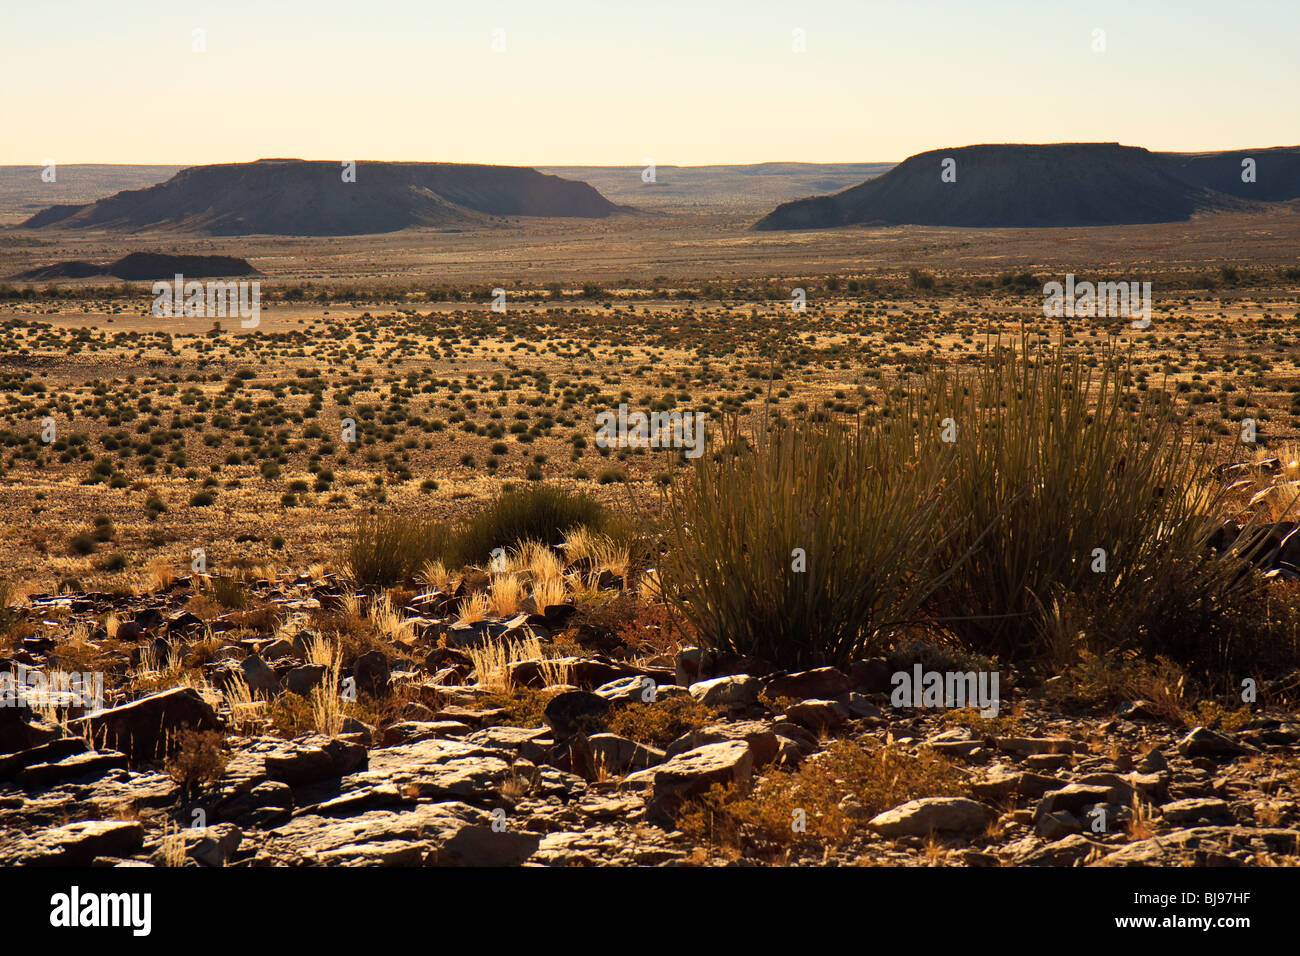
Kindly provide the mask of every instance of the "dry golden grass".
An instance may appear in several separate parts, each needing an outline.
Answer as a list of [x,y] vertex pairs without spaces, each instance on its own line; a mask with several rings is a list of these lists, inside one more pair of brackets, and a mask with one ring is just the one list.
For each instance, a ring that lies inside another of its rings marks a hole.
[[526,661],[538,661],[544,682],[549,686],[566,683],[568,675],[568,665],[546,656],[536,635],[519,640],[497,639],[484,642],[467,650],[473,662],[477,682],[482,689],[497,693],[509,693],[513,690],[509,677],[509,668],[516,663]]
[[491,609],[491,600],[486,592],[476,591],[461,601],[458,610],[458,614],[455,624],[460,627],[485,620]]
[[570,563],[592,557],[593,540],[596,534],[583,525],[574,529],[567,534],[564,541],[564,551],[566,560]]
[[597,536],[596,541],[596,547],[592,557],[599,569],[609,572],[621,578],[626,578],[630,569],[630,548],[624,544],[620,544],[605,536]]
[[312,690],[310,698],[311,711],[313,726],[318,733],[328,737],[336,737],[341,733],[346,715],[344,711],[344,703],[338,689],[339,685],[340,662],[339,657],[335,655],[328,669],[324,684]]
[[164,831],[160,841],[160,865],[170,868],[176,868],[183,867],[186,862],[186,847],[184,834],[179,825],[169,823],[164,825]]
[[511,617],[518,613],[523,596],[523,585],[518,575],[511,572],[493,574],[489,600],[489,610],[494,616]]
[[[710,294],[689,303],[667,288],[648,300],[641,291],[632,314],[622,293],[611,302],[578,301],[559,322],[552,305],[512,300],[509,335],[477,335],[442,354],[429,354],[439,335],[459,335],[478,307],[434,302],[415,319],[398,298],[377,304],[350,292],[329,304],[279,304],[263,316],[264,329],[307,336],[311,347],[287,346],[278,336],[207,336],[204,329],[176,330],[170,364],[142,389],[160,419],[191,414],[195,400],[214,409],[186,443],[187,467],[142,467],[138,456],[115,456],[124,485],[86,485],[84,461],[46,453],[40,462],[21,455],[0,480],[15,512],[36,514],[35,527],[0,550],[0,576],[37,579],[34,590],[52,591],[72,578],[84,587],[109,587],[122,581],[98,567],[103,552],[89,559],[66,554],[66,543],[99,509],[110,515],[143,590],[163,589],[172,573],[188,575],[193,541],[237,538],[250,574],[273,577],[278,566],[322,576],[337,559],[339,521],[348,513],[381,505],[403,515],[454,521],[508,482],[521,482],[535,452],[546,481],[572,485],[616,506],[678,472],[662,455],[573,449],[568,440],[584,432],[614,379],[643,405],[668,392],[690,392],[690,406],[732,404],[738,394],[766,393],[765,373],[752,360],[752,346],[790,318],[789,299],[735,290],[734,304]],[[878,401],[892,379],[928,353],[959,365],[982,347],[984,332],[1015,331],[1025,319],[1043,327],[1040,295],[1001,291],[986,275],[944,274],[954,288],[921,295],[897,275],[861,276],[832,288],[824,275],[847,264],[807,261],[806,235],[788,274],[767,245],[727,244],[726,256],[744,255],[744,272],[788,288],[811,267],[820,325],[782,350],[770,408],[761,399],[740,399],[749,411],[791,416],[809,408],[859,411]],[[1209,427],[1232,425],[1248,400],[1269,435],[1268,455],[1291,432],[1286,393],[1297,372],[1287,324],[1294,311],[1294,283],[1278,283],[1258,269],[1251,286],[1207,293],[1183,265],[1157,277],[1159,333],[1134,338],[1135,352],[1157,388],[1164,368],[1198,400],[1195,410]],[[138,315],[148,299],[91,301],[79,298],[0,302],[0,311],[13,318],[13,348],[38,357],[50,400],[76,405],[92,395],[81,368],[89,361],[105,365],[110,405],[133,404],[131,420],[143,413],[121,374],[143,343],[133,336],[154,330]],[[258,447],[211,423],[234,400],[251,402],[255,423],[272,432],[262,407],[302,413],[310,398],[293,387],[299,368],[319,373],[328,390],[353,373],[368,378],[352,395],[357,403],[398,403],[429,420],[463,414],[474,432],[435,435],[400,426],[376,442],[375,455],[342,453],[334,408],[319,417],[319,436],[304,435],[306,422],[285,443],[282,479],[263,481]],[[519,413],[527,427],[553,411],[532,376],[539,369],[568,378],[576,396],[560,416],[571,421],[518,439],[509,427]],[[622,341],[630,333],[650,343],[685,321],[697,322],[710,340],[709,374],[692,348],[655,344],[629,362]],[[189,370],[212,361],[256,370],[237,397],[226,394],[224,382],[185,382]],[[587,350],[584,361],[558,360],[564,372],[513,350],[522,339],[560,351]],[[1052,250],[1043,247],[1045,233],[1016,240],[1021,262],[1051,273]],[[80,420],[91,446],[121,429],[114,409]],[[129,342],[96,341],[70,349],[89,317],[129,336]],[[415,369],[449,385],[400,395],[401,381]],[[501,386],[468,376],[480,362],[498,366],[516,364]],[[1071,328],[1074,344],[1089,351],[1111,331],[1099,325]],[[322,466],[332,474],[326,488],[295,489],[295,503],[280,505],[286,482],[311,484]],[[403,284],[377,268],[362,284],[386,295]],[[0,423],[12,429],[21,423],[22,394],[10,389],[11,410]],[[396,455],[411,475],[374,485]],[[607,470],[626,472],[630,485],[599,485],[594,477]],[[211,488],[217,507],[189,507],[194,492]],[[210,554],[212,575],[230,574],[229,555]],[[310,282],[310,293],[340,291],[339,282]],[[145,515],[144,503],[155,500],[166,507],[162,515]],[[1214,234],[1212,260],[1223,259],[1222,238]],[[590,550],[578,540],[565,556],[575,558]],[[926,257],[926,245],[912,242],[908,254]],[[401,289],[422,302],[422,284]],[[1266,255],[1248,233],[1238,240]],[[616,554],[607,563],[617,572],[625,563]],[[1053,338],[1061,328],[1048,322],[1043,332]],[[1099,261],[1114,265],[1110,247]],[[1257,356],[1272,366],[1250,367]],[[322,258],[312,272],[329,271]]]
[[625,576],[630,566],[630,552],[628,546],[617,542],[607,535],[597,533],[585,528],[580,528],[570,533],[565,542],[565,556],[568,561],[590,560],[595,573],[607,570],[618,576]]
[[1126,828],[1126,835],[1129,842],[1135,842],[1151,838],[1156,833],[1151,807],[1142,801],[1141,801],[1135,793],[1131,808],[1132,813]]
[[184,663],[184,649],[179,643],[170,643],[161,659],[153,644],[141,645],[139,665],[128,673],[126,688],[134,695],[141,695],[179,686],[193,686],[199,676],[186,671]]
[[546,607],[565,604],[568,594],[565,580],[560,574],[548,577],[534,580],[532,584],[532,599],[538,612],[544,611]]
[[636,589],[638,597],[645,603],[660,603],[663,599],[663,593],[662,584],[657,569],[651,568],[645,571],[638,577]]
[[604,596],[596,587],[596,579],[599,575],[589,574],[582,574],[575,571],[565,574],[564,581],[566,590],[577,604],[586,604],[600,599]]
[[229,711],[231,726],[240,734],[255,728],[265,708],[265,702],[254,695],[243,675],[236,672],[227,678],[222,694]]
[[509,553],[508,558],[509,566],[516,571],[526,572],[534,580],[542,579],[563,575],[563,564],[553,549],[544,543],[533,541],[524,541],[517,550]]
[[[90,626],[85,622],[77,622],[66,637],[58,644],[52,657],[57,667],[64,670],[85,672],[100,669],[105,657],[104,649],[90,640]],[[148,648],[149,655],[152,659],[152,648]]]
[[336,667],[340,656],[340,651],[337,644],[319,636],[313,636],[306,641],[306,657],[307,663],[328,668]]
[[420,573],[419,578],[430,591],[440,591],[448,588],[453,577],[440,559],[427,562]]
[[475,675],[479,686],[486,690],[505,693],[511,689],[508,673],[510,665],[518,661],[540,659],[542,655],[540,644],[535,637],[518,641],[500,639],[490,640],[468,650],[468,654],[473,662]]
[[371,603],[368,615],[370,622],[380,637],[390,642],[397,642],[409,639],[413,628],[408,620],[394,607],[390,595],[385,593]]
[[142,589],[147,593],[158,593],[164,591],[175,583],[175,575],[170,565],[164,559],[154,558],[146,567],[142,583]]

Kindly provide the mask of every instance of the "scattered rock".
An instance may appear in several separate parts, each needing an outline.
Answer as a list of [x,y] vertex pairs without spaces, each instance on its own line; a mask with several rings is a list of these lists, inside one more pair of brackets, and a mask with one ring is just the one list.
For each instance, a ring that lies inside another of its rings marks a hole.
[[288,640],[282,639],[278,639],[262,649],[260,653],[263,659],[269,662],[277,661],[294,656],[295,652],[294,644]]
[[805,700],[786,709],[784,716],[814,732],[820,733],[834,729],[844,724],[849,719],[849,710],[844,704],[830,700]]
[[999,737],[995,739],[995,744],[999,750],[1024,756],[1035,755],[1058,755],[1071,753],[1078,749],[1086,749],[1083,744],[1068,738],[1057,737],[1043,738],[1015,737]]
[[303,697],[310,697],[313,690],[324,685],[326,680],[327,670],[323,665],[307,664],[292,669],[285,675],[283,683],[286,690]]
[[15,865],[74,867],[88,865],[99,856],[129,857],[142,847],[145,835],[144,827],[137,821],[84,821],[44,830],[12,847],[10,852],[0,848],[0,854],[7,858],[5,862]]
[[567,738],[578,732],[586,732],[595,727],[602,725],[609,713],[611,704],[605,698],[587,691],[573,690],[559,694],[548,702],[544,711],[544,718],[559,739]]
[[366,749],[362,746],[339,739],[316,737],[294,742],[289,752],[270,755],[265,758],[266,777],[296,787],[346,775],[361,767],[366,761]]
[[843,673],[831,667],[824,667],[811,670],[769,677],[764,684],[764,690],[769,697],[774,699],[787,698],[806,701],[811,699],[822,700],[837,698],[849,692],[853,686],[851,679]]
[[1223,800],[1212,798],[1187,798],[1164,804],[1160,809],[1163,820],[1174,826],[1190,826],[1200,823],[1227,820],[1232,818],[1228,805]]
[[665,750],[666,757],[670,759],[708,744],[740,739],[749,745],[753,753],[755,768],[764,766],[772,762],[777,756],[779,744],[778,734],[768,725],[759,721],[736,721],[719,723],[687,732],[672,742]]
[[741,792],[747,792],[751,781],[754,762],[752,750],[747,742],[736,740],[709,744],[673,758],[667,762],[646,772],[650,775],[650,794],[647,804],[647,811],[652,817],[663,820],[675,814],[686,800],[703,795],[715,784],[737,787]]
[[60,784],[85,778],[101,776],[112,770],[127,768],[127,757],[123,754],[109,749],[96,752],[86,752],[70,755],[56,761],[33,764],[17,772],[14,778],[16,783],[28,789],[44,789]]
[[971,791],[982,800],[999,801],[1012,797],[1039,797],[1051,790],[1058,789],[1063,782],[1057,778],[1031,772],[999,771],[984,780],[972,782]]
[[1256,828],[1236,826],[1209,826],[1181,830],[1131,843],[1104,856],[1091,865],[1104,866],[1138,866],[1207,865],[1211,856],[1219,866],[1236,852],[1244,850],[1248,858],[1261,855],[1267,858],[1270,854],[1293,856],[1300,854],[1300,835],[1291,830],[1276,828]]
[[[664,668],[647,668],[624,662],[615,662],[603,657],[587,658],[568,657],[556,659],[551,666],[563,669],[569,683],[581,689],[589,689],[603,686],[613,681],[631,677],[649,677],[657,683],[672,683],[673,673]],[[542,687],[547,684],[546,673],[540,661],[521,661],[511,665],[508,670],[509,677],[515,685],[528,687]]]
[[0,753],[6,754],[26,750],[60,737],[59,728],[16,707],[0,706]]
[[489,826],[466,826],[457,831],[455,835],[440,846],[433,855],[433,862],[449,865],[507,867],[521,864],[536,852],[542,842],[539,834],[512,830],[508,828],[499,830]]
[[658,699],[658,685],[653,678],[641,675],[634,675],[624,678],[620,678],[602,685],[595,690],[596,694],[614,704],[652,702]]
[[28,767],[60,761],[67,757],[84,753],[89,750],[88,744],[81,737],[66,737],[53,740],[18,752],[5,757],[0,757],[0,781],[12,779],[15,774]]
[[627,772],[643,770],[661,763],[665,760],[665,752],[610,733],[594,734],[587,739],[592,759],[597,768],[602,768],[609,773],[621,775]]
[[238,665],[238,670],[242,673],[250,691],[255,694],[271,696],[279,692],[280,686],[280,679],[274,670],[258,654],[251,654]]
[[374,698],[387,696],[390,689],[391,673],[388,658],[382,651],[375,650],[366,653],[357,658],[353,666],[353,675],[358,693]]
[[998,816],[993,809],[979,802],[964,797],[930,797],[910,801],[876,816],[867,823],[868,827],[883,836],[893,838],[911,836],[924,837],[932,833],[972,831],[985,828]]
[[1014,855],[1010,862],[1017,866],[1076,866],[1097,854],[1105,852],[1105,846],[1083,835],[1076,833],[1043,846],[1036,847]]
[[1037,805],[1035,819],[1062,811],[1081,816],[1087,808],[1100,803],[1109,802],[1114,791],[1110,786],[1072,783],[1064,787],[1046,793]]
[[757,679],[748,675],[733,675],[710,679],[690,685],[689,692],[694,699],[707,706],[740,708],[753,704],[757,699],[761,686]]
[[186,856],[207,867],[224,867],[242,844],[243,833],[230,823],[222,823],[207,827],[188,827],[181,830],[185,844]]
[[1196,727],[1177,743],[1177,750],[1187,757],[1234,757],[1258,752],[1257,748],[1240,744],[1226,736],[1202,727]]
[[1068,835],[1078,833],[1082,830],[1082,826],[1078,818],[1072,813],[1065,811],[1057,811],[1040,815],[1035,821],[1035,831],[1043,840],[1054,841]]
[[222,726],[213,709],[194,688],[182,687],[157,693],[117,707],[99,711],[69,722],[69,726],[74,734],[90,733],[97,746],[111,748],[126,754],[131,761],[155,759],[165,754],[181,729],[186,727],[196,730],[216,730]]
[[849,668],[849,677],[854,687],[866,693],[889,693],[893,687],[892,679],[893,670],[885,657],[877,657],[852,662]]

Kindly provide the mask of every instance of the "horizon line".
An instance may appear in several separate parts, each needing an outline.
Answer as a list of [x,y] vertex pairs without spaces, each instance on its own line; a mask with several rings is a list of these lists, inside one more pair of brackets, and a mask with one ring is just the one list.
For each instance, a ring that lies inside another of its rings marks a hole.
[[[441,163],[451,165],[473,165],[527,168],[644,169],[649,163],[627,163],[619,164],[562,162],[510,163],[437,159],[378,159],[350,160],[337,157],[313,158],[298,156],[262,156],[254,159],[201,162],[164,162],[160,161],[114,162],[81,161],[69,162],[54,161],[55,167],[163,167],[190,168],[202,166],[241,165],[273,160],[311,162],[404,163]],[[1075,140],[1046,142],[981,142],[933,147],[916,152],[897,160],[832,160],[768,159],[745,162],[652,163],[657,168],[693,169],[717,167],[744,167],[766,165],[842,166],[849,165],[897,165],[910,158],[946,149],[966,149],[979,146],[1033,146],[1108,145],[1131,146],[1118,140]],[[1300,144],[1280,144],[1219,148],[1175,149],[1132,146],[1154,153],[1193,155],[1212,153],[1227,153],[1249,150],[1300,149]],[[0,163],[0,169],[43,169],[47,162],[27,162],[23,163]]]

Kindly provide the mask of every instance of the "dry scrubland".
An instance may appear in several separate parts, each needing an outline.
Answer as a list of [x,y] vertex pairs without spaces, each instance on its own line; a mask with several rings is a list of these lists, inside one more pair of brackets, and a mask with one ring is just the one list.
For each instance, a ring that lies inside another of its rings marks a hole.
[[[489,311],[490,281],[435,288],[371,276],[352,283],[269,282],[259,329],[153,319],[139,290],[4,292],[7,347],[0,384],[0,483],[9,515],[0,560],[6,590],[0,656],[38,669],[106,672],[116,722],[45,708],[3,728],[29,755],[0,759],[0,830],[11,862],[131,857],[162,863],[557,863],[855,862],[970,865],[1295,864],[1300,605],[1287,533],[1300,489],[1295,413],[1300,407],[1300,275],[1293,267],[1220,265],[1207,256],[1199,266],[1162,265],[1150,330],[1111,320],[1043,320],[1041,267],[979,273],[827,274],[776,281],[541,283],[512,288],[506,314]],[[595,447],[596,413],[618,405],[706,412],[711,424],[707,454]],[[914,666],[1001,674],[1000,713],[891,706],[889,674]],[[792,287],[808,290],[808,312],[791,311]],[[1245,418],[1256,421],[1257,443],[1238,440]],[[194,548],[205,551],[206,574],[189,571]],[[177,832],[201,808],[209,827]],[[39,440],[45,417],[59,426],[52,444]],[[342,440],[341,419],[356,421],[356,443]]]

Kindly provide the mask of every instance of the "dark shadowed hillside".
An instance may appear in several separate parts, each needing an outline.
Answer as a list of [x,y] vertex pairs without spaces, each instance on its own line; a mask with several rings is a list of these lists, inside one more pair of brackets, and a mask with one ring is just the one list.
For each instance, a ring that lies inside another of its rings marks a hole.
[[[1116,144],[1075,144],[1029,145],[1011,144],[973,146],[936,150],[911,157],[886,174],[839,193],[784,203],[756,224],[757,229],[805,229],[861,224],[979,227],[1039,227],[1096,226],[1184,221],[1200,210],[1234,208],[1247,199],[1270,200],[1294,198],[1298,193],[1294,169],[1300,158],[1298,150],[1257,150],[1259,173],[1268,181],[1245,185],[1240,179],[1241,159],[1251,151],[1196,155],[1162,154]],[[955,161],[955,182],[942,179],[943,162],[950,158]]]
[[[0,166],[0,226],[16,225],[53,204],[84,204],[127,189],[140,189],[157,184],[173,176],[180,168],[175,166],[89,164],[66,164],[49,171],[40,166]],[[48,181],[51,173],[55,181]]]
[[[1300,198],[1300,147],[1279,147],[1267,149],[1245,149],[1237,151],[1195,154],[1161,154],[1176,166],[1179,175],[1208,189],[1245,199],[1263,201],[1284,201]],[[1254,182],[1243,181],[1243,161],[1246,157],[1255,160]]]
[[495,217],[519,216],[600,218],[622,211],[587,184],[545,175],[530,168],[432,163],[357,163],[355,182],[343,182],[340,163],[270,158],[252,163],[192,167],[153,187],[122,192],[89,204],[51,206],[25,221],[25,227],[99,228],[129,231],[163,228],[209,235],[348,235],[392,232],[412,226],[471,227],[487,225]]
[[113,262],[103,266],[83,260],[60,262],[19,273],[14,278],[25,280],[40,281],[108,276],[125,280],[146,280],[169,279],[180,273],[188,279],[259,275],[258,271],[242,258],[226,256],[179,255],[141,252],[128,254]]

